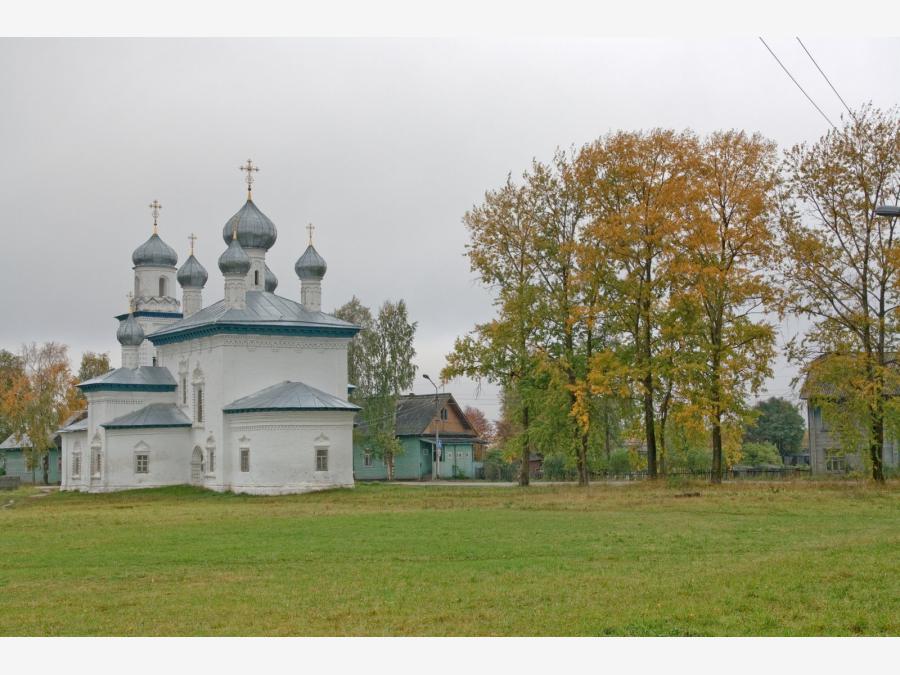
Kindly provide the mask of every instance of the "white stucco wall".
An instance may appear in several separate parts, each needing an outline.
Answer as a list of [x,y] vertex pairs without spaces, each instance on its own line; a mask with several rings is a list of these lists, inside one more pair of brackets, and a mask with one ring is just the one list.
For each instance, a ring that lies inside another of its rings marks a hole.
[[[92,484],[92,491],[111,491],[124,489],[156,487],[189,483],[190,477],[190,463],[191,451],[189,430],[185,428],[139,428],[135,429],[107,429],[105,463],[99,483]],[[149,472],[137,474],[135,455],[140,452],[149,454]]]
[[[296,411],[277,413],[250,413],[226,415],[225,454],[230,457],[231,475],[225,477],[224,485],[212,487],[254,494],[281,494],[353,486],[352,412],[328,411],[316,412]],[[316,465],[316,450],[320,447],[328,449],[328,471],[318,471]],[[249,449],[249,472],[240,471],[240,453],[242,448]]]

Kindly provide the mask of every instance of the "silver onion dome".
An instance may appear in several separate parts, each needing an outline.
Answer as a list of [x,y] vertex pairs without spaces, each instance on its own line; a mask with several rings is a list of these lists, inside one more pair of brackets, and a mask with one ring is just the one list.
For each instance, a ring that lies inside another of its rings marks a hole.
[[176,266],[178,259],[176,252],[161,239],[158,234],[154,232],[149,239],[140,246],[133,252],[132,259],[135,266],[155,266],[172,267]]
[[231,240],[233,232],[236,226],[238,239],[243,248],[256,248],[268,250],[273,246],[277,238],[277,230],[273,222],[261,212],[252,200],[248,199],[242,208],[230,218],[223,228],[223,239],[227,245]]
[[295,264],[295,271],[298,277],[302,280],[321,280],[324,276],[327,269],[327,265],[325,261],[318,253],[311,243]]
[[198,261],[192,253],[177,272],[177,279],[180,285],[184,288],[203,288],[208,280],[208,274],[205,268]]
[[220,257],[218,261],[219,268],[223,275],[245,275],[249,272],[251,265],[251,260],[240,244],[238,239],[232,238],[227,249]]
[[265,285],[264,287],[266,292],[274,293],[278,285],[278,280],[275,274],[269,268],[267,264],[265,267]]
[[133,313],[130,313],[126,319],[121,321],[116,334],[118,342],[123,346],[140,346],[144,339],[144,332],[139,323],[135,318]]

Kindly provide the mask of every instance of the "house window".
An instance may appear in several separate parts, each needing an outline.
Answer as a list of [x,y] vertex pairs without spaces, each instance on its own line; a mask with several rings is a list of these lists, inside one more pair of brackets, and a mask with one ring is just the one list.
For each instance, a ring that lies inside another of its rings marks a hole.
[[364,452],[363,458],[365,467],[371,467],[373,464],[371,451],[367,448]]
[[79,478],[81,473],[81,452],[73,453],[72,460],[72,468],[71,472],[73,478]]
[[159,297],[163,297],[167,296],[167,281],[165,277],[159,277]]
[[328,448],[316,448],[316,471],[328,471]]
[[240,451],[240,472],[249,472],[250,468],[250,463],[249,452],[250,452],[248,448],[242,448]]
[[145,452],[143,453],[137,453],[135,456],[135,473],[141,474],[145,474],[149,473],[149,454]]
[[197,386],[196,391],[195,422],[202,423],[204,420],[204,390],[202,386]]
[[446,408],[442,408],[440,412],[440,419],[445,422],[448,418],[448,412]]
[[826,470],[832,472],[846,471],[846,463],[844,457],[828,457],[826,460]]
[[215,450],[211,448],[208,448],[207,453],[208,457],[208,461],[209,473],[215,473]]

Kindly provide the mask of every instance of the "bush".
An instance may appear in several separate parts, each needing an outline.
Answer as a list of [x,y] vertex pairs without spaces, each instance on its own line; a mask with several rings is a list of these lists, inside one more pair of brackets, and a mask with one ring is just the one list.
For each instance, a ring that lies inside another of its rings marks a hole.
[[549,480],[563,480],[569,478],[569,472],[566,457],[560,453],[555,453],[545,457],[543,461],[543,478]]
[[502,451],[494,449],[486,453],[484,461],[484,478],[487,480],[509,480],[509,477],[512,473],[511,465],[504,459]]
[[608,472],[614,474],[621,474],[628,473],[632,470],[631,461],[628,450],[622,449],[611,453],[608,465]]
[[775,445],[768,442],[751,442],[743,445],[742,450],[741,465],[756,467],[764,465],[771,465],[782,466],[782,459]]

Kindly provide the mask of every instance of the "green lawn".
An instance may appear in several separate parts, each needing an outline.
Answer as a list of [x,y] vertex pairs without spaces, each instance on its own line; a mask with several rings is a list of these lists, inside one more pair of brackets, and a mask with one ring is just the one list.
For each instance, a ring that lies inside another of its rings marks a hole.
[[362,485],[353,490],[270,498],[214,494],[185,487],[104,495],[0,493],[0,521],[0,635],[897,635],[900,631],[900,485],[801,482],[783,484],[594,486],[586,490],[573,487],[487,488]]

